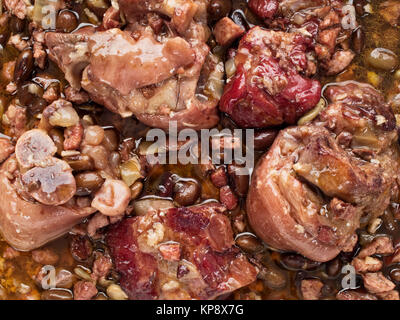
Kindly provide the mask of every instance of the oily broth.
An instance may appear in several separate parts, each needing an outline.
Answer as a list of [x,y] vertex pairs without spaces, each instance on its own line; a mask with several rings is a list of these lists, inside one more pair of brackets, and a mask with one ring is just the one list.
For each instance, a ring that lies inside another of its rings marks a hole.
[[[231,297],[237,299],[299,299],[300,295],[298,289],[300,281],[305,278],[320,278],[325,284],[323,295],[326,299],[333,299],[341,286],[340,282],[341,276],[340,272],[334,274],[330,272],[333,263],[318,264],[306,270],[296,270],[284,267],[282,261],[283,253],[273,251],[264,246],[264,250],[259,255],[264,257],[265,266],[270,272],[270,277],[265,280],[258,280],[250,285],[235,292]],[[341,74],[335,77],[318,77],[323,84],[344,80],[370,81],[371,72],[375,73],[380,81],[374,85],[387,96],[391,94],[395,77],[395,72],[385,72],[369,67],[365,61],[368,49],[380,47],[391,50],[400,57],[400,29],[392,27],[385,23],[378,13],[378,6],[384,0],[370,1],[374,13],[364,15],[359,21],[365,33],[365,41],[364,50],[356,57],[351,65]],[[0,239],[0,299],[40,299],[42,290],[35,280],[35,276],[41,268],[39,264],[33,261],[29,252],[22,252],[15,259],[7,260],[1,257],[9,246],[4,240]],[[145,179],[142,195],[153,195],[157,193],[157,186],[163,173],[169,172],[179,178],[188,179],[194,179],[200,182],[202,187],[201,201],[219,198],[218,190],[214,187],[209,178],[203,179],[195,165],[166,165],[154,167]],[[63,268],[72,272],[77,266],[90,267],[90,259],[83,263],[74,260],[70,252],[69,247],[72,235],[67,235],[46,246],[55,250],[61,259],[55,267]],[[260,21],[248,12],[245,1],[234,1],[231,16],[236,22],[241,21],[246,28]],[[88,113],[103,124],[113,127],[112,116],[97,105],[89,103],[79,110],[81,114]],[[67,84],[62,73],[54,63],[50,62],[44,71],[36,69],[33,74],[32,78],[46,74],[51,78],[57,80],[63,88]],[[133,131],[137,144],[143,134],[147,130],[145,126],[132,122],[128,133],[121,134],[120,140],[131,137]],[[2,65],[17,58],[19,52],[11,46],[0,49],[0,61]],[[0,99],[6,107],[12,98],[4,89],[7,82],[0,76]],[[79,16],[79,23],[83,24],[92,23],[83,13],[84,6],[77,3],[73,9]],[[335,263],[340,266],[350,262],[353,257],[349,254],[340,254]],[[286,280],[280,288],[273,288],[274,272],[278,272],[281,278]],[[242,199],[239,207],[230,214],[232,218],[245,212],[245,203]],[[393,235],[396,230],[389,230],[383,225],[376,233]],[[94,242],[94,249],[103,250],[104,244],[100,242]],[[9,133],[8,128],[1,127],[0,132],[6,135]],[[247,225],[244,232],[252,232]],[[256,157],[257,159],[264,152],[260,152]],[[391,271],[385,268],[385,274]],[[0,116],[5,111],[0,109]],[[24,34],[28,36],[27,27]]]

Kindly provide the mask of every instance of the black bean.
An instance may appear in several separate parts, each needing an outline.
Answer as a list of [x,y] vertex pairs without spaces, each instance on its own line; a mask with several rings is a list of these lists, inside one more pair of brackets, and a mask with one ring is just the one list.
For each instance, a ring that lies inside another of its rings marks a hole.
[[75,177],[77,188],[77,195],[82,196],[86,196],[99,189],[104,182],[104,180],[100,175],[99,173],[95,172],[84,172],[76,175]]
[[298,270],[311,270],[317,268],[320,264],[319,262],[313,261],[306,258],[298,254],[282,254],[281,258],[281,262],[285,268],[289,269]]
[[165,197],[171,197],[173,193],[174,187],[174,178],[172,174],[168,172],[164,172],[166,173],[163,173],[160,179],[160,183],[158,186],[158,192],[160,196]]
[[236,240],[236,244],[243,250],[248,253],[255,253],[260,251],[264,249],[262,244],[257,237],[251,234],[247,233],[244,234],[240,235],[239,234]]
[[82,171],[93,170],[94,166],[92,159],[89,156],[80,154],[80,155],[66,157],[62,160],[64,160],[70,165],[73,170],[78,171]]
[[62,150],[63,152],[64,135],[62,131],[58,129],[54,128],[53,128],[49,131],[49,135],[53,141],[57,148],[57,154],[61,155]]
[[83,237],[77,235],[72,238],[72,240],[70,244],[70,251],[73,258],[78,261],[81,262],[86,260],[92,255],[93,251],[93,247],[91,243],[87,237]]
[[339,273],[341,270],[342,264],[339,258],[336,258],[326,263],[326,273],[331,277],[336,277]]
[[175,184],[174,189],[174,201],[180,205],[183,206],[187,206],[192,205],[196,202],[199,197],[201,193],[201,188],[199,184],[199,183],[192,181],[180,181]]
[[118,147],[119,143],[119,139],[115,131],[116,130],[110,129],[104,131],[104,137],[102,143],[107,149],[111,151],[115,151]]
[[390,271],[390,278],[395,281],[398,282],[400,282],[400,269],[396,268],[395,268]]
[[56,28],[60,31],[66,32],[67,33],[71,32],[77,28],[78,26],[78,20],[75,14],[72,12],[68,10],[62,10],[57,17],[56,22]]
[[30,49],[24,49],[19,55],[15,66],[14,75],[14,82],[18,83],[19,84],[27,80],[30,76],[33,70],[34,63],[32,50]]
[[354,51],[358,54],[360,54],[362,51],[364,47],[365,41],[365,34],[362,28],[360,26],[352,35],[352,46]]
[[38,84],[30,82],[27,82],[22,85],[18,88],[17,95],[18,98],[20,103],[25,106],[29,106],[33,101],[36,97],[41,97],[43,94],[43,88],[38,85]]
[[274,141],[274,140],[277,135],[278,131],[273,129],[268,129],[260,131],[256,131],[254,135],[254,149],[257,150],[264,150],[270,147]]
[[25,21],[27,20],[22,20],[16,17],[17,16],[12,16],[10,19],[9,23],[9,27],[12,33],[16,34],[21,33],[24,31],[25,27]]
[[233,164],[228,166],[228,172],[229,176],[233,189],[237,195],[241,196],[242,197],[246,196],[249,186],[249,175],[244,173],[245,169],[245,168]]
[[41,299],[44,300],[73,300],[73,295],[71,291],[70,290],[62,289],[52,289],[44,291],[41,294]]
[[365,12],[364,9],[365,4],[366,6],[365,0],[355,0],[354,3],[354,4],[356,11],[357,15],[362,16],[363,16]]
[[210,18],[214,21],[216,21],[228,15],[232,9],[232,5],[231,0],[211,0],[211,1],[208,8],[208,12],[210,16]]
[[265,281],[266,286],[270,288],[271,289],[279,289],[285,287],[287,283],[287,279],[285,273],[276,266],[271,260],[267,261],[265,258],[263,262],[262,261],[262,266],[258,275],[259,278]]
[[359,235],[359,242],[361,246],[364,246],[372,242],[374,238],[374,236],[370,234],[365,231],[361,231]]
[[10,31],[9,31],[6,26],[6,28],[2,28],[4,29],[0,31],[0,45],[5,46],[8,40],[10,35]]
[[42,98],[38,97],[37,98],[33,100],[31,104],[29,106],[29,110],[31,114],[36,114],[42,112],[44,109],[48,104],[46,100]]

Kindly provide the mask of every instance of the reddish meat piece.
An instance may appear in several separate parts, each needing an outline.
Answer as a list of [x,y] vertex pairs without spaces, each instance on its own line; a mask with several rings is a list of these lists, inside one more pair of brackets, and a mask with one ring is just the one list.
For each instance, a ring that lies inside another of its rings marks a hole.
[[[313,43],[313,52],[320,63],[321,71],[331,75],[336,74],[344,70],[351,62],[355,55],[351,50],[340,51],[345,47],[340,45],[351,36],[351,31],[355,31],[358,26],[355,15],[351,14],[356,11],[350,8],[350,5],[342,1],[330,0],[286,0],[282,1],[268,0],[252,0],[248,2],[250,8],[255,14],[264,19],[271,29],[288,30],[292,32],[298,31],[307,36]],[[387,1],[389,10],[385,13],[388,19],[392,21],[396,19],[396,7],[391,5],[391,1]],[[315,70],[315,64],[313,64],[311,70]],[[386,8],[384,3],[381,8]]]
[[93,271],[91,275],[92,279],[97,280],[97,279],[106,277],[110,271],[112,267],[112,263],[111,259],[107,256],[106,256],[99,252],[96,252],[96,258],[93,264],[92,272]]
[[78,91],[71,87],[69,87],[64,90],[64,91],[66,98],[66,100],[70,101],[70,102],[78,104],[82,104],[87,102],[90,100],[89,96],[86,92],[82,90]]
[[364,281],[364,287],[370,292],[374,294],[375,293],[382,293],[390,291],[394,289],[396,285],[391,281],[384,276],[381,272],[376,272],[378,273],[367,273],[362,276]]
[[18,106],[12,103],[11,103],[3,116],[2,121],[3,126],[9,129],[9,136],[14,137],[12,138],[17,139],[26,131],[27,119],[27,109],[23,107]]
[[353,259],[352,264],[354,267],[357,273],[373,272],[377,272],[378,271],[382,268],[383,264],[383,262],[376,258],[370,257],[369,256],[362,259],[357,257]]
[[365,257],[377,254],[392,254],[394,251],[394,249],[392,241],[389,237],[376,237],[372,242],[368,244],[362,249],[358,255],[359,258],[365,258]]
[[54,265],[58,262],[60,257],[59,256],[55,251],[49,248],[42,248],[44,249],[39,249],[32,251],[32,260],[36,262],[43,265]]
[[98,291],[94,283],[87,281],[78,281],[74,286],[74,299],[77,300],[89,300],[93,298],[98,292]]
[[319,82],[302,76],[299,71],[305,72],[308,67],[308,63],[306,54],[309,49],[310,41],[299,33],[289,33],[264,30],[259,27],[254,27],[241,40],[235,60],[237,67],[236,73],[226,86],[220,102],[220,109],[229,114],[236,123],[243,127],[263,127],[285,123],[294,123],[302,115],[316,105],[320,98],[321,86]]
[[250,0],[248,3],[249,8],[257,15],[262,18],[264,19],[268,19],[273,17],[277,11],[278,9],[278,1],[276,0]]
[[20,19],[22,20],[25,19],[26,14],[27,12],[27,8],[25,2],[22,0],[5,0],[4,4],[8,10]]
[[223,186],[220,190],[220,202],[226,206],[228,210],[233,210],[237,207],[238,201],[238,199],[236,195],[235,195],[230,187],[231,186]]
[[63,144],[64,150],[74,150],[79,149],[80,146],[82,141],[84,131],[83,127],[81,123],[76,124],[76,125],[66,128],[64,132],[64,137],[65,139]]
[[257,271],[235,247],[229,220],[221,213],[225,210],[222,205],[214,204],[185,208],[175,208],[151,212],[144,216],[127,219],[111,228],[106,238],[117,270],[122,274],[121,286],[131,299],[211,299],[239,288],[248,284],[255,280]]
[[235,22],[230,19],[231,18],[225,17],[218,21],[218,22],[214,27],[213,33],[214,33],[217,43],[223,46],[227,46],[231,44],[238,38],[243,35],[245,31],[242,27],[234,23]]
[[302,280],[301,283],[301,291],[304,299],[307,300],[317,300],[320,298],[321,294],[322,287],[324,286],[322,282],[320,280],[314,279],[311,279],[307,280]]
[[214,185],[218,188],[221,188],[227,185],[228,183],[228,177],[227,177],[225,168],[222,166],[221,166],[210,175],[211,180]]
[[340,291],[336,296],[337,299],[340,300],[377,300],[377,299],[374,295],[367,293],[354,290],[347,290],[343,291]]

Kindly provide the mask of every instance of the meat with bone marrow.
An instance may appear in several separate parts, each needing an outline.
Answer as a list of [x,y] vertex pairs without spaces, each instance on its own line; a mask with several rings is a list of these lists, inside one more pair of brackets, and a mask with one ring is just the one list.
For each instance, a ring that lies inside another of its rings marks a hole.
[[269,152],[260,160],[254,174],[247,199],[247,213],[251,224],[258,236],[274,248],[283,250],[296,251],[313,260],[324,262],[333,259],[343,249],[358,227],[383,214],[389,203],[397,183],[399,164],[399,149],[397,143],[397,133],[393,113],[380,94],[369,85],[351,82],[329,86],[326,93],[329,104],[314,122],[308,125],[289,128],[280,132]]
[[198,206],[154,210],[150,210],[146,215],[127,219],[112,228],[107,235],[107,243],[111,250],[111,254],[117,269],[121,274],[121,286],[131,299],[211,299],[233,291],[254,281],[257,275],[257,270],[235,246],[229,219],[224,214],[227,208],[217,203],[211,203]]

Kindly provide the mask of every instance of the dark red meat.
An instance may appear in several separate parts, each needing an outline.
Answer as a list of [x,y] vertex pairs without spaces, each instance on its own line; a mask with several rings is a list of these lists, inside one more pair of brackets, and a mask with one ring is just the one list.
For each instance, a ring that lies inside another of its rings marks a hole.
[[187,208],[174,208],[152,212],[144,216],[127,219],[110,229],[107,236],[107,243],[110,249],[116,268],[121,274],[121,286],[131,299],[211,299],[223,294],[228,293],[250,283],[255,280],[257,273],[256,268],[250,264],[235,246],[229,219],[221,213],[225,208],[219,204],[210,204]]
[[321,84],[304,76],[299,72],[306,73],[309,66],[306,54],[310,44],[308,39],[296,33],[277,32],[254,27],[241,40],[235,62],[237,66],[237,72],[226,86],[220,102],[220,109],[229,114],[236,123],[243,127],[265,127],[287,123],[292,124],[306,112],[314,107],[320,98]]

